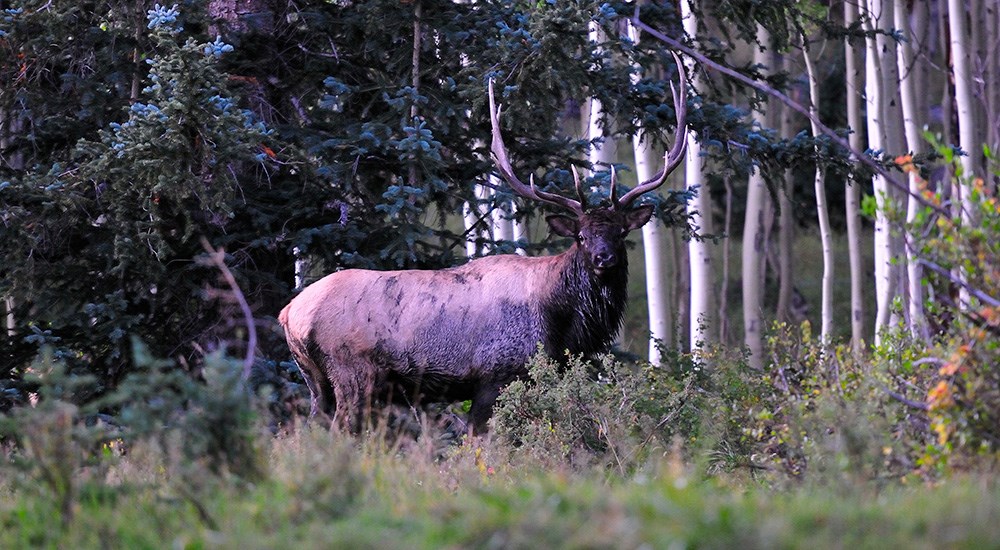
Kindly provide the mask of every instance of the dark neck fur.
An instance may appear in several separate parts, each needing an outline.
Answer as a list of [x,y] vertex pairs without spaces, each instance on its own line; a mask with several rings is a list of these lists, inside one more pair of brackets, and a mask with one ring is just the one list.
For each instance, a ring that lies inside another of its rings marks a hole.
[[547,336],[546,351],[554,357],[562,357],[566,349],[575,354],[588,354],[607,350],[622,324],[627,298],[627,285],[628,269],[626,260],[599,276],[587,265],[584,253],[577,248],[568,252],[569,260],[560,274],[551,296],[542,306],[542,314]]

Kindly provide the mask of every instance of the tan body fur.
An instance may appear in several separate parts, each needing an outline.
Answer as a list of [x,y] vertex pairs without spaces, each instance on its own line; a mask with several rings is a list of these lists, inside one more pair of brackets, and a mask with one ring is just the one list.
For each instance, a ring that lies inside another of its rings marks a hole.
[[304,289],[279,315],[290,347],[311,390],[313,412],[331,413],[335,401],[337,418],[345,422],[357,422],[351,415],[372,406],[371,400],[404,399],[412,403],[423,395],[432,400],[473,400],[473,419],[487,417],[494,401],[502,387],[525,372],[524,364],[540,344],[546,344],[541,308],[577,248],[556,256],[530,258],[513,255],[485,257],[454,268],[442,270],[372,271],[351,269],[331,274]]

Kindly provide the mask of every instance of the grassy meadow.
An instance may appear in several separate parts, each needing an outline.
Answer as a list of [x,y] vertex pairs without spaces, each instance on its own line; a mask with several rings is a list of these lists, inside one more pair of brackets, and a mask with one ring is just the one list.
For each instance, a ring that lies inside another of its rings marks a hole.
[[599,468],[577,471],[566,468],[544,468],[487,438],[441,449],[420,441],[406,448],[373,436],[355,439],[312,427],[272,439],[262,437],[266,466],[261,478],[251,481],[199,472],[193,465],[172,466],[157,453],[137,448],[102,472],[80,471],[72,521],[60,523],[60,511],[38,481],[5,477],[0,488],[0,547],[9,548],[521,548],[988,548],[1000,545],[1000,487],[985,477],[955,478],[939,485],[865,484],[846,478],[776,488],[752,477],[735,475],[708,476],[667,449],[656,449],[647,463],[627,477],[614,476]]

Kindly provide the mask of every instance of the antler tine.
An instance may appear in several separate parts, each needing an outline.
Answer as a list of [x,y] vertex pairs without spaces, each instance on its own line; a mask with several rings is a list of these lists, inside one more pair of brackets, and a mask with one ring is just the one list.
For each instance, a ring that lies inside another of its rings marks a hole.
[[679,83],[679,90],[671,82],[671,88],[676,120],[673,146],[664,154],[664,167],[650,179],[638,185],[623,196],[620,201],[622,207],[627,207],[640,196],[661,186],[669,175],[683,161],[687,143],[686,106],[686,72],[679,54],[671,52],[677,66]]
[[488,94],[492,137],[491,150],[497,169],[510,186],[513,191],[524,198],[544,202],[570,210],[579,215],[584,212],[583,204],[568,198],[558,195],[541,191],[535,187],[533,176],[530,180],[530,187],[517,178],[513,171],[501,133],[500,126],[500,110],[496,105],[493,87],[493,78],[488,81]]
[[620,209],[620,205],[619,200],[617,196],[617,182],[616,169],[613,163],[610,166],[610,196],[611,206],[614,211]]
[[535,182],[534,173],[529,176],[530,188],[535,199],[539,200],[568,208],[579,214],[584,211],[583,206],[575,201],[567,198],[560,195],[543,191],[537,188]]
[[571,168],[574,180],[575,188],[582,208],[585,210],[588,202],[587,197],[582,187],[581,182],[576,166],[571,164]]

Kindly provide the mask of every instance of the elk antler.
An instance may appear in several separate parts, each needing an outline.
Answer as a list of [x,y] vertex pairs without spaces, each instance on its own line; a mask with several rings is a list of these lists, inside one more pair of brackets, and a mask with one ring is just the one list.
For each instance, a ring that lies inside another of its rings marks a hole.
[[[676,117],[676,121],[673,146],[664,156],[664,168],[650,179],[638,185],[621,197],[619,205],[612,199],[612,208],[626,208],[640,196],[661,186],[665,181],[667,177],[683,160],[686,148],[687,140],[686,113],[686,75],[683,63],[677,53],[671,52],[678,70],[680,91],[671,82],[671,89]],[[612,187],[616,183],[612,175]]]
[[[488,86],[490,117],[492,129],[492,140],[491,149],[498,171],[516,193],[525,198],[547,203],[568,209],[578,215],[583,215],[586,203],[576,201],[559,195],[538,190],[535,185],[533,175],[530,179],[530,186],[526,185],[517,178],[513,171],[500,131],[500,109],[496,106],[493,88],[493,80],[490,78]],[[577,179],[577,185],[579,193],[579,184]]]

